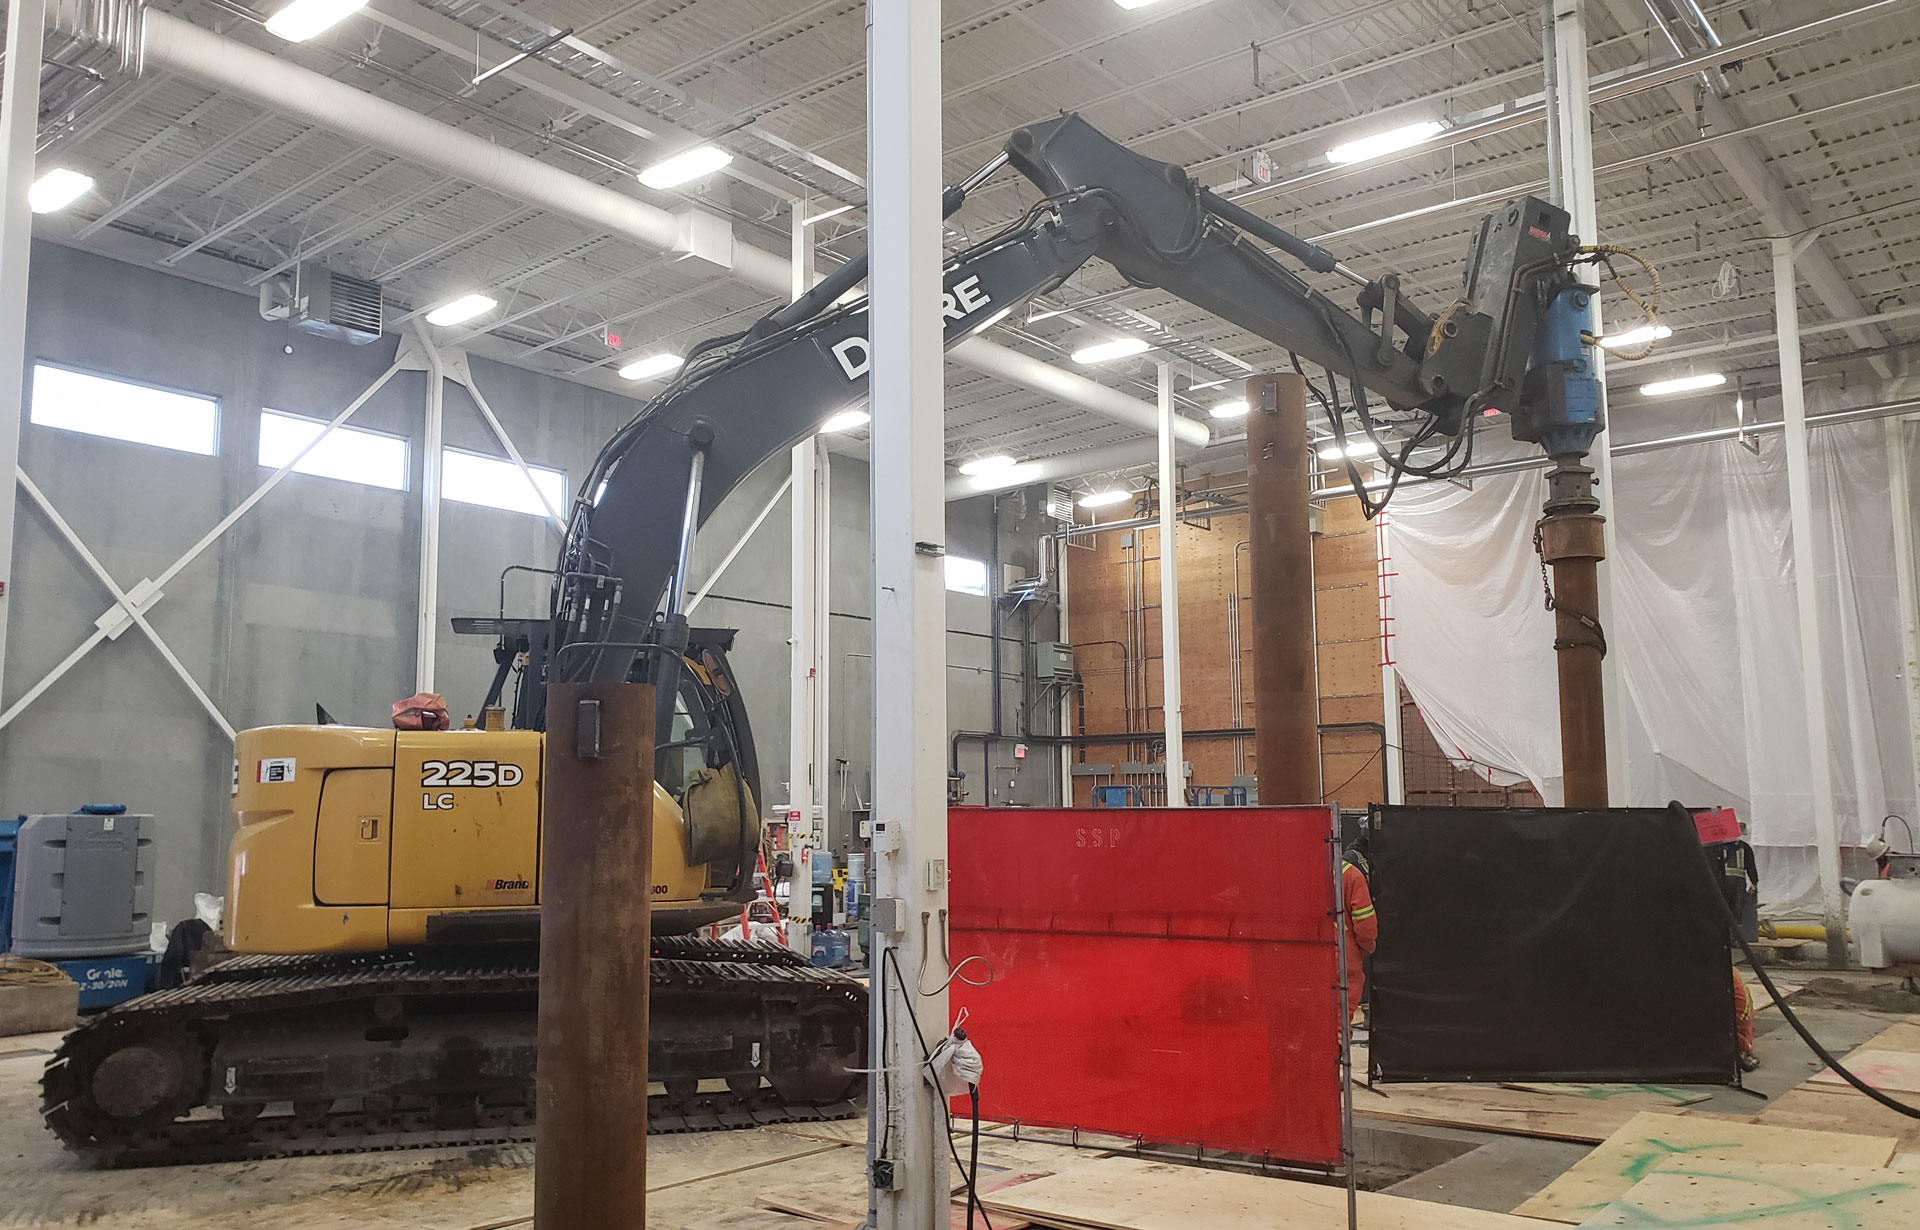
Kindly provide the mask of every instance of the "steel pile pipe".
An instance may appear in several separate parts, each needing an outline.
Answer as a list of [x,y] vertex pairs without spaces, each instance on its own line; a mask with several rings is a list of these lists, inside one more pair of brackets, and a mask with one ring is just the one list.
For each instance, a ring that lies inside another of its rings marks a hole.
[[1549,493],[1535,539],[1544,565],[1552,572],[1549,605],[1555,616],[1555,647],[1562,749],[1563,806],[1605,808],[1609,801],[1602,665],[1607,647],[1599,616],[1598,564],[1604,557],[1603,520],[1593,488],[1593,470],[1575,457],[1557,457],[1548,478]]
[[651,850],[654,789],[654,688],[641,683],[550,684],[543,792],[540,977],[537,1029],[535,1230],[645,1230],[646,1218]]
[[1309,501],[1313,456],[1307,428],[1305,377],[1292,373],[1257,376],[1247,381],[1247,470],[1252,610],[1256,771],[1262,804],[1318,804],[1321,800],[1311,527]]

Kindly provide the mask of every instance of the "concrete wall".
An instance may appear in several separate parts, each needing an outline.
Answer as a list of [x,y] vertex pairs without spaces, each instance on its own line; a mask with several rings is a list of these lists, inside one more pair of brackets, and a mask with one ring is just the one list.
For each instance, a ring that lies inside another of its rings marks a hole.
[[[21,463],[122,587],[159,574],[270,474],[256,464],[259,408],[330,418],[389,367],[399,343],[392,335],[364,348],[316,339],[261,320],[248,297],[44,242],[34,246],[29,315],[28,359],[214,397],[221,403],[219,455],[206,457],[25,424]],[[419,493],[425,376],[403,372],[350,421],[410,440],[411,489],[400,493],[308,475],[291,475],[170,584],[149,620],[236,728],[312,720],[316,701],[346,723],[385,724],[392,701],[412,692],[420,520]],[[232,746],[136,628],[89,654],[0,733],[0,807],[10,813],[62,810],[84,802],[121,802],[159,818],[157,914],[171,920],[187,914],[194,890],[219,890],[223,877]],[[753,707],[766,803],[782,801],[786,775],[788,516],[784,498],[696,614],[696,622],[740,629],[735,663]],[[477,709],[493,670],[490,642],[452,636],[447,617],[496,611],[501,570],[510,564],[550,565],[557,540],[542,518],[449,502],[443,504],[436,684],[457,720]],[[865,463],[842,456],[834,464],[833,743],[845,763],[831,783],[834,845],[847,839],[847,814],[870,795],[870,576]],[[3,701],[9,705],[85,640],[112,599],[42,516],[21,494]],[[527,459],[579,478],[604,439],[638,407],[628,398],[474,358],[474,378]],[[954,593],[949,602],[953,726],[976,729],[988,724],[988,600]],[[701,533],[695,577],[703,580],[783,477],[784,457],[742,486]],[[450,446],[502,455],[462,389],[447,385],[444,436]],[[1017,771],[1006,747],[993,801],[1049,802],[1053,778],[1038,753]],[[953,550],[987,559],[989,509],[985,500],[952,507]],[[1018,497],[1001,501],[1005,557],[1032,566],[1031,525],[1009,514]],[[519,575],[507,584],[509,614],[544,610],[541,579]],[[1008,729],[1016,728],[1022,649],[1006,650]]]

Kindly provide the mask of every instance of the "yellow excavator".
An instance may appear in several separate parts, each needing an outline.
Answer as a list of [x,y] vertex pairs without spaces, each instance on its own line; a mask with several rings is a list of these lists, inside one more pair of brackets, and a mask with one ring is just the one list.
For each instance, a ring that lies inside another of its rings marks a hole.
[[[603,447],[572,504],[545,619],[484,621],[465,630],[496,634],[498,671],[484,707],[511,729],[419,732],[322,725],[249,729],[238,738],[225,941],[238,955],[186,984],[121,1004],[70,1034],[42,1078],[45,1122],[78,1154],[112,1165],[517,1139],[531,1134],[541,825],[540,781],[548,684],[642,679],[655,685],[659,739],[653,842],[654,951],[648,1072],[663,1088],[647,1108],[652,1131],[686,1130],[852,1113],[870,1029],[864,987],[773,945],[700,940],[698,927],[739,910],[755,889],[757,765],[747,715],[725,657],[733,634],[689,628],[687,582],[694,532],[739,481],[865,398],[870,356],[863,254],[748,329],[693,346],[674,380]],[[1026,215],[947,260],[940,306],[948,345],[965,340],[1100,257],[1135,285],[1158,287],[1236,323],[1328,372],[1330,428],[1344,446],[1348,411],[1395,474],[1451,475],[1467,463],[1482,410],[1506,408],[1516,437],[1577,461],[1602,426],[1586,331],[1595,290],[1572,275],[1583,253],[1562,209],[1531,197],[1508,202],[1481,224],[1459,298],[1436,317],[1411,304],[1393,273],[1374,279],[1194,182],[1180,167],[1141,157],[1070,114],[1015,131],[1001,154],[944,196],[946,214],[1007,164],[1040,190]],[[1359,283],[1357,316],[1279,260],[1283,255],[1313,272]],[[500,696],[518,674],[510,721]]]
[[[69,1148],[103,1165],[143,1165],[528,1138],[532,1133],[544,734],[528,729],[418,730],[319,724],[248,729],[237,737],[224,941],[236,953],[184,986],[135,999],[70,1033],[43,1077],[43,1115]],[[856,1114],[863,1090],[867,1000],[864,985],[773,943],[700,939],[696,931],[737,915],[756,892],[755,760],[744,707],[726,662],[732,631],[690,629],[655,762],[650,1074],[661,1086],[646,1108],[652,1132],[687,1131]],[[499,630],[502,657],[517,664],[546,621],[456,620],[464,631]]]

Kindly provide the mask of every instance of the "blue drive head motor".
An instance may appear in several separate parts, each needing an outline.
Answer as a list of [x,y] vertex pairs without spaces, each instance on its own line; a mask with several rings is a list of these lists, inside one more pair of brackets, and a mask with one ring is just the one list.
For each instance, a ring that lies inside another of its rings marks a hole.
[[1535,333],[1520,405],[1512,411],[1512,432],[1516,439],[1539,444],[1548,457],[1584,456],[1605,426],[1603,393],[1591,346],[1593,308],[1598,292],[1590,286],[1576,284],[1559,286],[1548,304]]

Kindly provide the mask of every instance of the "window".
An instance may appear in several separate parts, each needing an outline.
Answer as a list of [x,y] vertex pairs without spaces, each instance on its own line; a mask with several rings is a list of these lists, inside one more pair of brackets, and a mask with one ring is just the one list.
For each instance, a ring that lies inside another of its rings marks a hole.
[[945,583],[948,590],[983,596],[987,594],[987,570],[984,562],[948,554],[945,558]]
[[[399,437],[343,425],[333,429],[294,466],[294,472],[365,484],[392,490],[406,490],[408,475],[407,441]],[[258,460],[261,466],[275,470],[284,466],[325,430],[325,422],[265,408],[261,414]]]
[[442,494],[445,499],[545,517],[548,507],[540,500],[543,493],[553,510],[564,515],[568,500],[565,472],[531,465],[529,469],[538,485],[537,491],[512,461],[448,448],[443,453]]
[[208,456],[216,455],[218,434],[218,401],[44,364],[34,364],[30,421],[35,424]]

